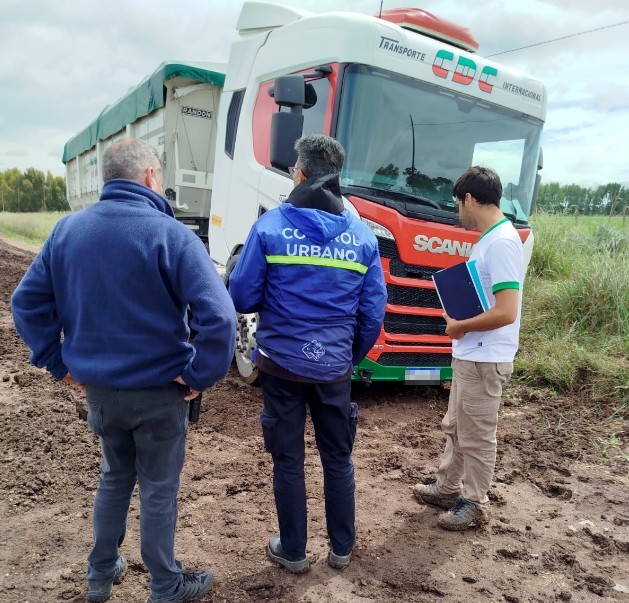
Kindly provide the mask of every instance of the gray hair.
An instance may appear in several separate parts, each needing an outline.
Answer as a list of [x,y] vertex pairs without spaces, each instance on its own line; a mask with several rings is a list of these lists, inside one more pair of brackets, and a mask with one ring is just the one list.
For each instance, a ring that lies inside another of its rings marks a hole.
[[105,152],[102,159],[102,170],[103,182],[115,179],[125,179],[140,182],[143,174],[149,166],[161,170],[161,163],[158,152],[154,147],[144,141],[137,139],[123,139],[112,144]]
[[345,153],[341,144],[332,137],[320,134],[312,134],[303,137],[297,140],[294,147],[298,155],[298,161],[303,173],[308,177],[317,177],[334,174],[339,174],[343,166]]

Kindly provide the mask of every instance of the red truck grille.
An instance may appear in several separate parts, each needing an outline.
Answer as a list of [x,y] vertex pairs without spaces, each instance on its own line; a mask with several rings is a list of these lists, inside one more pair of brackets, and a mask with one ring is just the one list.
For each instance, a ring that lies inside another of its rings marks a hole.
[[388,303],[392,305],[407,306],[429,308],[442,308],[437,294],[434,289],[427,289],[388,284],[387,287],[388,299]]
[[451,357],[449,351],[441,354],[433,353],[384,353],[379,356],[376,363],[386,366],[399,366],[422,367],[439,367],[450,366],[451,362]]
[[401,258],[395,240],[377,237],[387,283],[387,309],[380,338],[369,356],[371,360],[383,366],[396,367],[449,367],[451,363],[451,341],[445,334],[445,321],[441,316],[441,305],[437,294],[432,285],[432,276],[439,268],[405,263]]
[[380,237],[377,237],[378,244],[379,248],[379,253],[381,258],[398,258],[399,255],[396,243],[393,240]]
[[436,268],[407,264],[403,262],[398,258],[390,259],[389,269],[392,276],[407,278],[411,278],[431,281],[434,273],[440,270],[440,268]]
[[387,312],[385,316],[384,325],[385,332],[391,334],[431,335],[445,335],[445,319],[438,317],[398,314]]

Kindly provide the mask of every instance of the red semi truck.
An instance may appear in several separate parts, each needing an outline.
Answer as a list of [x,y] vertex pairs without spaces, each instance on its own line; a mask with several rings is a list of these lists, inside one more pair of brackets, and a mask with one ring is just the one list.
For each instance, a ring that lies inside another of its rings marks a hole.
[[[460,228],[451,192],[454,181],[470,165],[487,165],[497,170],[505,186],[501,207],[519,231],[529,258],[534,243],[528,220],[533,209],[542,165],[540,139],[546,111],[546,95],[543,83],[474,54],[478,45],[468,30],[417,9],[386,10],[376,17],[347,12],[316,14],[265,3],[246,2],[238,23],[239,38],[232,45],[228,65],[208,63],[165,63],[67,143],[64,153],[70,205],[76,210],[96,201],[101,187],[99,168],[101,155],[112,141],[129,136],[143,138],[163,151],[166,194],[178,217],[207,241],[212,259],[225,267],[227,279],[253,222],[263,213],[285,201],[293,186],[287,168],[295,164],[294,141],[303,134],[322,133],[336,137],[346,149],[346,162],[341,175],[342,190],[349,207],[372,229],[378,240],[388,292],[386,316],[379,339],[355,372],[354,379],[398,381],[415,384],[433,384],[451,378],[451,342],[444,332],[445,324],[431,277],[435,271],[468,258],[479,234]],[[255,316],[240,316],[236,358],[242,377],[251,382],[257,377],[250,358],[255,345]]]

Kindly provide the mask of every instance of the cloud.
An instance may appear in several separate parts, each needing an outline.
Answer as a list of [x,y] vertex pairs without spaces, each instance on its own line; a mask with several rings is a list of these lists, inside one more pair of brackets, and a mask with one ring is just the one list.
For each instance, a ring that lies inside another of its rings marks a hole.
[[[106,3],[86,0],[4,0],[0,25],[0,170],[10,167],[48,169],[56,175],[65,174],[61,158],[65,142],[93,121],[104,107],[118,99],[166,60],[226,62],[243,0],[181,0],[175,2],[160,0],[110,0]],[[492,60],[529,74],[545,83],[548,91],[547,122],[542,139],[545,153],[544,179],[569,183],[629,181],[622,157],[625,144],[620,133],[629,131],[629,79],[625,75],[625,58],[629,53],[629,26],[625,25],[499,55]],[[480,0],[462,5],[460,0],[413,0],[401,4],[418,7],[468,27],[480,43],[480,54],[484,56],[558,38],[628,20],[625,0],[608,0],[592,9],[591,0],[576,0],[568,5],[562,0],[530,0],[524,4],[503,0]],[[292,5],[314,12],[343,9],[375,15],[381,6],[379,0],[276,0],[275,4]],[[384,11],[401,3],[394,0],[384,0]],[[582,163],[590,156],[591,169]]]
[[[95,119],[105,105],[114,102],[166,60],[203,60],[226,61],[239,9],[233,2],[217,0],[209,2],[186,0],[176,3],[112,0],[106,3],[72,0],[42,2],[5,0],[0,28],[0,93],[4,118],[0,123],[0,169],[36,167],[62,176],[66,172],[61,160],[65,142]],[[217,10],[224,27],[212,26],[207,17]],[[42,151],[42,144],[49,150],[52,139],[55,151]]]
[[427,2],[427,9],[468,26],[480,42],[480,54],[484,56],[529,46],[525,48],[492,57],[496,62],[518,69],[539,79],[545,84],[548,94],[547,119],[542,138],[545,162],[542,179],[589,186],[614,181],[629,183],[629,174],[623,158],[623,132],[629,131],[629,81],[626,75],[626,58],[629,52],[629,28],[627,24],[575,36],[573,34],[629,21],[625,0],[612,0],[599,5],[593,11],[591,0],[579,0],[568,5],[561,0],[530,0],[525,3],[506,2],[502,0],[478,0],[472,9],[461,10],[460,2],[446,0],[442,2]]

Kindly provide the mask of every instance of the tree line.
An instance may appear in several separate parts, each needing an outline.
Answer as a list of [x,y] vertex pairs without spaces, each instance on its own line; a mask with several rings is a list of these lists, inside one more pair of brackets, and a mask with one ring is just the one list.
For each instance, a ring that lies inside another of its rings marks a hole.
[[0,209],[4,212],[18,212],[69,211],[70,207],[67,201],[65,178],[61,176],[55,176],[49,171],[45,174],[41,171],[34,168],[27,168],[25,172],[21,172],[18,168],[12,168],[0,173]]
[[[576,215],[626,215],[629,211],[629,189],[618,183],[611,183],[589,188],[574,184],[564,185],[554,182],[541,185],[538,194],[536,206],[537,210],[546,212]],[[454,184],[451,180],[442,177],[432,178],[422,173],[414,167],[408,167],[403,172],[406,184],[413,192],[436,200],[449,198]],[[399,176],[399,168],[391,163],[379,168],[372,179],[373,186],[388,189],[395,185]],[[507,197],[509,193],[506,189],[503,194]]]
[[561,213],[575,215],[624,215],[629,212],[629,189],[617,183],[612,183],[590,188],[583,187],[575,184],[567,185],[552,182],[540,186],[537,200],[536,209],[552,213]]
[[[0,210],[9,212],[70,211],[66,196],[65,178],[61,176],[53,176],[49,170],[46,174],[34,168],[29,168],[23,173],[17,168],[12,168],[0,173]],[[629,189],[616,182],[589,188],[573,184],[567,185],[551,182],[540,186],[536,207],[538,211],[584,215],[623,215],[629,212]],[[393,177],[397,178],[397,169],[391,165],[380,169],[374,179],[382,186],[385,180],[389,182]],[[405,173],[409,187],[425,189],[428,185],[414,172]],[[430,183],[431,187],[438,189],[447,188],[451,190],[452,182],[442,182]]]

